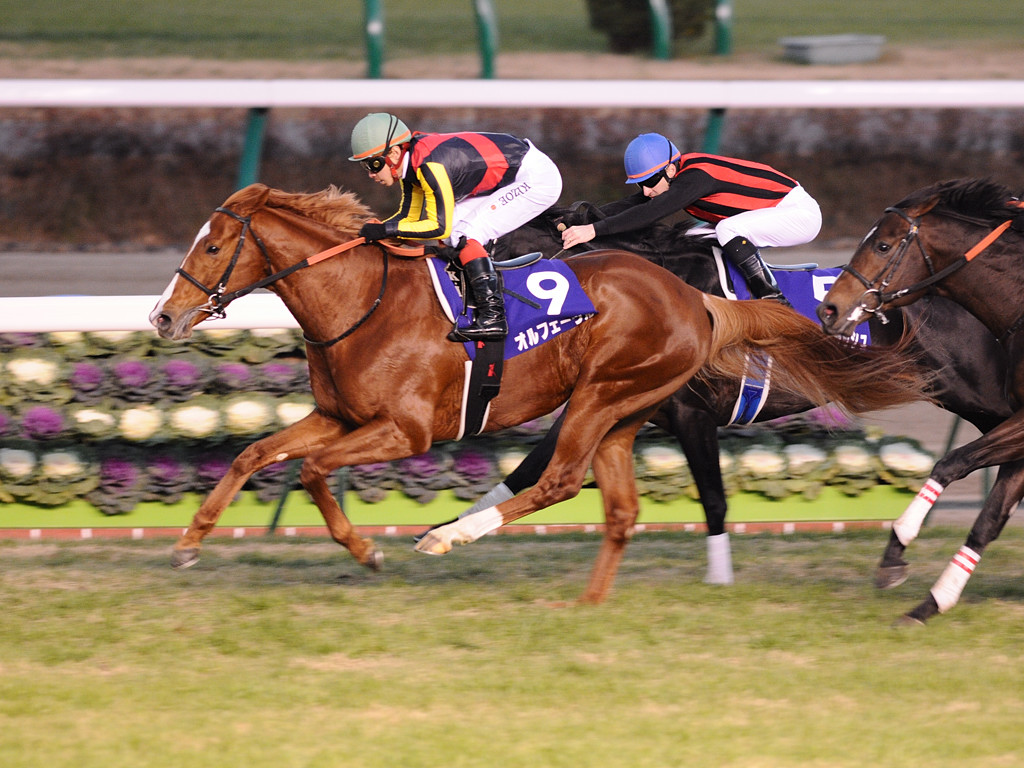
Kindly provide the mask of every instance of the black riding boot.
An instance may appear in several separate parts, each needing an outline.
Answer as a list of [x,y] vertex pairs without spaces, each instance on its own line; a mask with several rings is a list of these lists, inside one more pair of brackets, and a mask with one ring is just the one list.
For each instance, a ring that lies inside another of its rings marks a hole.
[[792,306],[781,291],[774,276],[763,260],[756,246],[744,237],[735,237],[723,246],[723,252],[730,261],[737,267],[744,277],[753,296],[759,299],[763,298],[775,300],[787,306]]
[[473,259],[464,265],[467,287],[472,294],[476,308],[473,323],[468,327],[451,331],[448,335],[448,339],[454,341],[487,341],[504,339],[508,332],[506,320],[504,302],[500,286],[500,281],[490,258],[485,256]]

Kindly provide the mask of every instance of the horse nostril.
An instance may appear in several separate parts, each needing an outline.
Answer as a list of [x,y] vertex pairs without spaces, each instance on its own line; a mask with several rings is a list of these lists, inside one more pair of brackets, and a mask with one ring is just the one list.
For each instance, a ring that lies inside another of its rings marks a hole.
[[154,318],[153,321],[154,326],[159,330],[165,330],[171,326],[171,320],[168,315],[161,313]]

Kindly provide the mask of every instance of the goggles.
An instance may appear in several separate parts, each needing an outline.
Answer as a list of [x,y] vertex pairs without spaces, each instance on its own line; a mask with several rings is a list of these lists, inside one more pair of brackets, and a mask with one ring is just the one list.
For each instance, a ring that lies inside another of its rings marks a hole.
[[664,169],[654,175],[637,183],[637,185],[641,190],[650,189],[656,186],[663,179],[667,177]]
[[386,159],[384,155],[379,155],[361,160],[360,161],[361,163],[368,172],[372,174],[378,174],[386,165]]

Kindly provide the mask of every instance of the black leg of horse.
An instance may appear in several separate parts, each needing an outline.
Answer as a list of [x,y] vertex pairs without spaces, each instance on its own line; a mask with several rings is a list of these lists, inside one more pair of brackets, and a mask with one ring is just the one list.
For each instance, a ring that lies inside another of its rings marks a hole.
[[730,542],[725,527],[727,499],[720,467],[720,451],[717,426],[709,412],[681,404],[676,397],[664,404],[650,421],[676,437],[685,456],[697,486],[707,525],[707,550],[708,562],[705,583],[727,585],[733,583]]
[[451,520],[436,524],[414,536],[414,541],[418,542],[428,533],[436,528],[452,523],[456,520],[507,500],[535,484],[549,463],[554,452],[559,432],[564,421],[565,411],[563,410],[547,433],[508,477],[489,491],[470,507]]
[[998,538],[1024,494],[1024,460],[1003,465],[1000,469],[995,483],[964,544],[929,593],[928,597],[901,619],[901,624],[922,624],[937,613],[946,612],[956,604],[974,569],[988,545]]

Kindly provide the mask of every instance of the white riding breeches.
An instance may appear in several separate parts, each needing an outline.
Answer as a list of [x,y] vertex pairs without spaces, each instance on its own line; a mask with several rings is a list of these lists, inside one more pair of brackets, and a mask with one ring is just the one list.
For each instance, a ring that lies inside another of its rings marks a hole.
[[805,244],[814,239],[820,231],[822,220],[819,204],[800,186],[796,186],[773,207],[747,211],[722,220],[714,228],[719,243],[724,245],[736,237],[744,237],[757,247],[783,247]]
[[467,198],[455,204],[452,227],[449,242],[455,246],[463,236],[485,244],[525,224],[549,208],[557,202],[562,190],[562,180],[559,170],[552,160],[531,143],[513,182],[487,195]]

